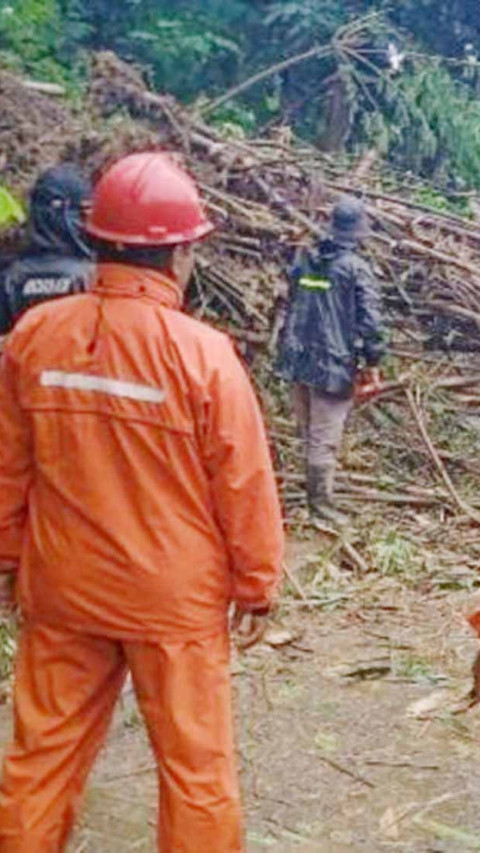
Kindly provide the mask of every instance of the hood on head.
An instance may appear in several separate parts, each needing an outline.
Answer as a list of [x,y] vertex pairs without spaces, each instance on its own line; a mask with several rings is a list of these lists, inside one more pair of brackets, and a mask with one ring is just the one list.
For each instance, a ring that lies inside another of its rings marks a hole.
[[90,200],[92,189],[90,183],[73,164],[64,164],[47,169],[38,179],[33,188],[30,199],[29,234],[29,249],[45,252],[52,252],[90,258],[91,252],[84,240],[82,230],[82,207]]
[[361,200],[353,196],[343,196],[335,205],[332,212],[330,227],[330,237],[340,246],[351,245],[367,237],[370,231],[368,219],[364,204]]

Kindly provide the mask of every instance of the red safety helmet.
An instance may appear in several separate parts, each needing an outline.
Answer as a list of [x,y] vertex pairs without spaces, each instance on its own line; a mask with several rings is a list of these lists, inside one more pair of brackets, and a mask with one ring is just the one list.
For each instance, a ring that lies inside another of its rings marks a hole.
[[146,152],[129,155],[119,160],[106,171],[95,188],[92,206],[86,225],[87,232],[92,236],[101,240],[133,246],[166,246],[197,241],[213,231],[214,227],[207,217],[195,184],[188,174],[179,167],[166,152]]

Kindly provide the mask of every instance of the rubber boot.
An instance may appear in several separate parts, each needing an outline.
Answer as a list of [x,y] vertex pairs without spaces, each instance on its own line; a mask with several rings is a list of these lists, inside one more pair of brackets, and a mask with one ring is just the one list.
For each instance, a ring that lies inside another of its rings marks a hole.
[[348,521],[348,517],[337,509],[335,507],[333,498],[334,470],[333,466],[326,467],[310,465],[307,470],[307,493],[309,509],[311,514],[314,519],[323,520],[337,527],[344,526]]

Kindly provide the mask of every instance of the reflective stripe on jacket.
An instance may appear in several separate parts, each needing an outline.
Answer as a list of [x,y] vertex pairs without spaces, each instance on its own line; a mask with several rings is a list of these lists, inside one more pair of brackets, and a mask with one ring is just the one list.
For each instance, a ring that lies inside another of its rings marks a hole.
[[166,635],[207,633],[224,624],[231,599],[252,610],[270,604],[278,583],[283,551],[283,533],[275,482],[261,415],[251,385],[227,337],[179,312],[180,292],[169,279],[149,270],[111,264],[100,267],[94,291],[35,308],[22,319],[10,337],[2,361],[0,381],[0,563],[20,562],[19,588],[22,607],[29,618],[106,636],[146,638]]
[[3,271],[0,277],[0,335],[6,335],[26,310],[47,300],[83,292],[89,288],[93,274],[93,264],[89,259],[77,257],[44,253],[36,255],[25,255],[15,261]]

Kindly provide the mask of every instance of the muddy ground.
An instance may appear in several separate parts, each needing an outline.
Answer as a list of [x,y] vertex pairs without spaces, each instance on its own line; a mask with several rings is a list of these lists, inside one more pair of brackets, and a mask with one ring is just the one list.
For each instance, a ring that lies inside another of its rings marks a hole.
[[[465,590],[420,591],[383,577],[351,578],[351,596],[308,610],[289,595],[267,643],[232,662],[237,697],[240,758],[247,817],[248,851],[340,853],[344,851],[406,851],[446,853],[480,849],[480,710],[457,715],[457,700],[469,687],[469,667],[477,645],[464,621]],[[117,853],[154,850],[156,799],[155,773],[145,734],[131,695],[124,696],[109,740],[90,782],[83,821],[70,849],[76,853]],[[290,543],[289,564],[301,579],[304,563],[315,555],[316,542]],[[0,722],[4,738],[10,725],[10,710],[3,707]]]

